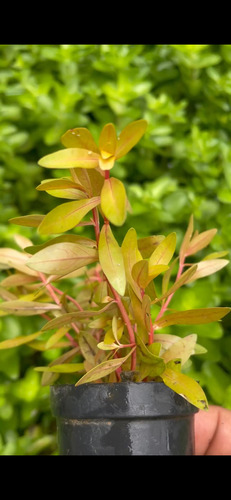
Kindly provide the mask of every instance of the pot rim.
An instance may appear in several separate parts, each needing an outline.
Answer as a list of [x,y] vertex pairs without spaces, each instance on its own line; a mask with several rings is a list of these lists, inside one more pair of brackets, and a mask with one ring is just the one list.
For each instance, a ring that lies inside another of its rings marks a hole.
[[88,383],[77,386],[72,384],[54,385],[50,386],[50,390],[51,408],[54,416],[58,418],[83,419],[94,418],[110,418],[114,419],[121,418],[151,418],[170,417],[177,418],[185,416],[191,416],[198,412],[198,408],[191,404],[183,397],[176,393],[162,382],[136,382],[125,381],[121,382],[97,383]]

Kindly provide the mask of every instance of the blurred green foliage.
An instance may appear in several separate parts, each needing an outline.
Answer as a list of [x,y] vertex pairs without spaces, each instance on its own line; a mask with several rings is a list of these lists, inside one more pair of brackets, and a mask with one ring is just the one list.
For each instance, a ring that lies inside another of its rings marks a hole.
[[[67,129],[82,126],[89,128],[97,141],[102,125],[112,121],[119,131],[131,121],[142,118],[148,119],[148,130],[141,142],[125,157],[117,162],[112,174],[124,180],[132,209],[123,228],[114,228],[118,238],[122,238],[129,226],[134,226],[141,237],[150,234],[165,234],[176,230],[179,247],[191,213],[194,214],[196,228],[201,231],[215,227],[219,229],[211,245],[211,251],[230,250],[231,239],[231,45],[0,45],[0,232],[1,246],[15,246],[14,235],[19,233],[38,241],[36,231],[9,225],[7,221],[11,217],[33,213],[45,213],[56,205],[55,199],[34,189],[42,180],[52,174],[37,166],[37,160],[44,155],[61,148],[60,137]],[[49,390],[41,387],[39,375],[31,368],[38,354],[28,347],[0,352],[0,454],[11,455],[56,454],[55,424],[49,410]],[[195,356],[187,371],[204,386],[210,403],[218,404],[231,409],[231,320],[229,314],[222,323],[194,327],[193,332],[185,327],[179,327],[179,334],[198,333],[198,342],[208,349],[207,355]],[[178,291],[171,304],[173,309],[230,305],[231,288],[230,281],[231,265],[218,273]],[[38,319],[32,321],[24,318],[3,317],[0,321],[0,340],[36,331]],[[57,177],[63,173],[53,172]]]

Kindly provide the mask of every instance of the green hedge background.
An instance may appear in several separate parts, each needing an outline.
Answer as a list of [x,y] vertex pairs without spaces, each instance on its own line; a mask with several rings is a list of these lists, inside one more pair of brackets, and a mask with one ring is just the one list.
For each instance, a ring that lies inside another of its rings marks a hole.
[[[52,175],[37,165],[38,158],[60,148],[60,137],[67,129],[82,126],[89,128],[97,141],[102,125],[113,121],[119,133],[130,121],[143,118],[148,120],[148,131],[137,146],[114,166],[113,174],[124,181],[132,209],[125,226],[116,230],[118,238],[122,238],[129,226],[134,226],[139,236],[151,234],[166,234],[176,230],[179,247],[191,213],[194,214],[196,228],[201,231],[215,227],[219,229],[211,245],[211,251],[230,250],[231,241],[231,45],[0,45],[0,246],[15,246],[14,234],[20,233],[37,241],[36,231],[7,224],[10,217],[32,213],[45,213],[56,205],[55,199],[34,189],[43,179]],[[49,409],[49,389],[40,386],[40,376],[32,367],[41,356],[28,347],[0,352],[0,455],[49,455],[57,453],[55,423]],[[203,385],[210,403],[218,404],[231,409],[231,320],[229,315],[220,323],[195,327],[190,333],[198,333],[198,341],[208,349],[208,353],[194,358],[188,372]],[[174,309],[230,305],[231,287],[230,281],[231,267],[229,265],[217,274],[178,291],[172,303]],[[36,331],[40,319],[18,318],[7,316],[0,319],[0,340]],[[48,361],[57,353],[41,354]],[[189,330],[184,327],[178,327],[182,335]]]

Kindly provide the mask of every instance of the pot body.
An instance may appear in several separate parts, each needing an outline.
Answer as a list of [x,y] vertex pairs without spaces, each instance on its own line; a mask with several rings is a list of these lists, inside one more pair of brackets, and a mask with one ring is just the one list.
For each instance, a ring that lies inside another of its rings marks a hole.
[[57,421],[59,451],[60,455],[194,455],[194,414],[199,410],[161,382],[122,382],[120,383],[108,383],[84,384],[76,387],[72,385],[51,386],[51,409]]

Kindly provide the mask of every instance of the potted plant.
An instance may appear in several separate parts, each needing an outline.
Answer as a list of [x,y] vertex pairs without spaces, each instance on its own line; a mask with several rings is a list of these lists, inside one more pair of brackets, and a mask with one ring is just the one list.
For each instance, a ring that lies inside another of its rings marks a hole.
[[[45,319],[41,330],[32,334],[0,342],[0,350],[27,344],[33,349],[62,349],[60,356],[47,365],[34,368],[42,373],[42,384],[51,386],[51,408],[57,419],[60,454],[100,455],[114,454],[173,455],[194,453],[194,434],[193,421],[195,412],[208,407],[206,396],[199,383],[183,372],[190,357],[206,351],[197,342],[197,335],[191,332],[183,337],[178,334],[177,325],[192,325],[219,321],[231,310],[226,307],[215,307],[181,311],[169,309],[170,301],[179,288],[222,269],[229,261],[223,258],[227,252],[211,254],[198,261],[194,255],[209,245],[216,232],[216,228],[199,233],[195,229],[192,215],[177,257],[175,253],[176,233],[139,238],[134,227],[129,228],[120,245],[115,236],[115,228],[123,225],[130,207],[123,182],[111,175],[114,162],[129,152],[146,132],[147,122],[142,119],[128,124],[117,137],[114,125],[110,123],[102,128],[97,146],[90,132],[85,127],[68,130],[60,139],[65,148],[41,158],[39,165],[48,169],[66,169],[69,175],[42,181],[37,190],[68,200],[58,205],[46,215],[35,214],[11,219],[11,223],[37,228],[38,234],[44,237],[42,244],[36,245],[19,235],[16,240],[21,249],[2,248],[0,252],[1,269],[6,269],[7,275],[1,282],[1,314],[27,315],[40,315]],[[74,228],[93,226],[94,237],[85,236]]]

